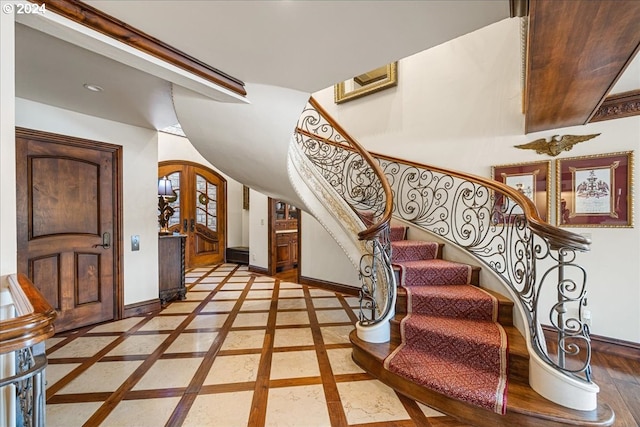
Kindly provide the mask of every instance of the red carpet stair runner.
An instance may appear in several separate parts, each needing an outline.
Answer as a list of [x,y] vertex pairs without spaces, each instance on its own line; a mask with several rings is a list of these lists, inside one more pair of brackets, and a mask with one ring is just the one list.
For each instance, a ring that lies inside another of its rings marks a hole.
[[402,227],[392,227],[391,233],[393,265],[400,268],[400,284],[407,292],[407,313],[400,323],[401,344],[384,360],[384,368],[415,383],[450,397],[502,414],[506,412],[507,376],[507,337],[503,328],[497,323],[498,303],[496,298],[476,286],[471,285],[472,266],[438,259],[439,247],[437,243],[405,240],[406,229]]

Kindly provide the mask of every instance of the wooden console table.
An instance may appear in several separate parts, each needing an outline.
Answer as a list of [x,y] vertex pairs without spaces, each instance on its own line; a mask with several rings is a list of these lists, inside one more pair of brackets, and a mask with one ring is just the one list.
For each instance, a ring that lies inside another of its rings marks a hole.
[[162,305],[174,299],[178,298],[182,300],[186,299],[185,274],[185,246],[186,236],[182,235],[168,235],[164,236],[159,236],[158,248],[159,276],[159,297]]

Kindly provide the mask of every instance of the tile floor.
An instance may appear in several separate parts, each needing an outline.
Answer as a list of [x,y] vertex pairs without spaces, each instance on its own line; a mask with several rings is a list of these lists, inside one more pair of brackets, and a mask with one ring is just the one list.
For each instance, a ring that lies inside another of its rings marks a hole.
[[251,273],[233,263],[188,271],[187,278],[187,300],[173,302],[158,314],[131,318],[57,335],[47,341],[47,426],[225,426],[462,426],[453,419],[399,395],[361,370],[352,360],[348,336],[356,319],[357,298]]

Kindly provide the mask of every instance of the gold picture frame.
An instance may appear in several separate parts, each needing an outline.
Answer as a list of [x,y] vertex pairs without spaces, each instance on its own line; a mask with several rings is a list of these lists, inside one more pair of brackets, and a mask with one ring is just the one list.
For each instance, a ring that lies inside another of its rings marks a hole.
[[633,227],[633,152],[629,151],[560,159],[557,160],[556,167],[556,207],[557,211],[556,218],[558,227],[616,227],[629,228]]
[[334,101],[338,104],[362,97],[397,85],[398,80],[397,71],[397,62],[394,62],[375,69],[334,85]]
[[[492,166],[492,178],[509,186],[516,189],[532,200],[537,209],[542,220],[549,222],[551,211],[551,196],[550,192],[551,166],[551,161],[519,163]],[[513,213],[517,214],[522,211],[515,207]],[[508,212],[513,212],[509,208]]]

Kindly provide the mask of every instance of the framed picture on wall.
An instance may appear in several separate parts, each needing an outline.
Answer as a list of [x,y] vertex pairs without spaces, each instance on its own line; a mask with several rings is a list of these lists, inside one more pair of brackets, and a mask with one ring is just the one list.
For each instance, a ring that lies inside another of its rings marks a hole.
[[607,154],[560,159],[557,160],[557,172],[556,193],[557,225],[563,227],[633,227],[633,218],[632,211],[633,203],[632,196],[633,152],[620,152]]
[[[516,189],[533,201],[542,220],[549,222],[550,212],[550,193],[548,192],[551,161],[542,161],[540,162],[520,163],[495,166],[492,166],[492,178]],[[522,209],[518,206],[507,206],[503,209],[511,214],[522,214]]]

